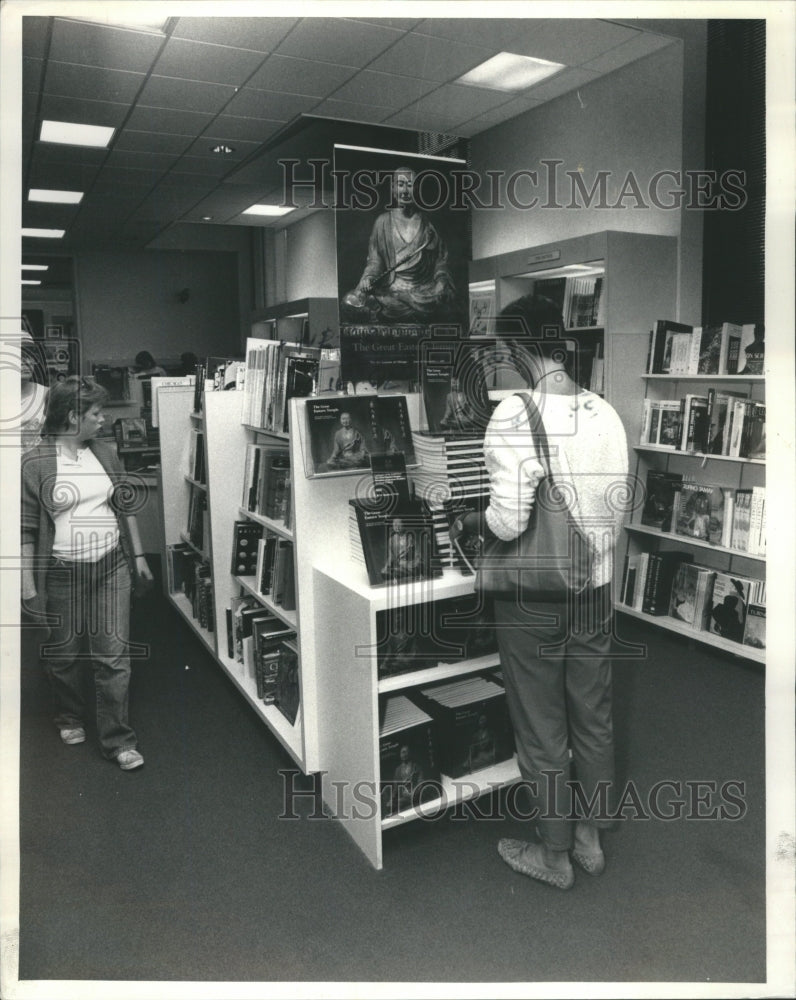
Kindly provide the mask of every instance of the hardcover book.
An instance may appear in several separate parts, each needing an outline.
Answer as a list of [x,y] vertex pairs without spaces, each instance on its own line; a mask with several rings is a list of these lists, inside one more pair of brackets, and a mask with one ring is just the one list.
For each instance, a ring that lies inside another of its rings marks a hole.
[[421,502],[413,501],[402,509],[392,510],[380,504],[371,504],[352,498],[349,502],[355,513],[369,582],[373,586],[427,579],[440,574],[432,519],[428,510]]
[[676,525],[676,533],[706,541],[710,540],[711,499],[713,495],[714,486],[692,482],[683,482],[680,489],[680,499]]
[[650,373],[657,374],[670,374],[673,344],[675,335],[681,333],[692,334],[693,326],[666,320],[657,320],[655,328],[652,355],[652,367]]
[[435,339],[429,346],[421,368],[421,384],[429,432],[457,438],[483,437],[491,413],[486,382],[486,372],[489,354],[495,348],[495,342],[479,339],[460,341],[439,341]]
[[691,553],[672,551],[650,553],[643,593],[641,610],[645,613],[655,616],[667,615],[670,607],[672,583],[680,563],[694,561]]
[[764,375],[765,352],[764,329],[763,324],[747,324],[742,326],[739,347],[739,374],[750,375]]
[[439,797],[440,770],[436,727],[431,715],[404,695],[394,695],[384,700],[380,712],[379,748],[381,811],[383,817],[388,817]]
[[341,398],[323,397],[306,401],[306,414],[310,446],[306,471],[309,476],[333,475],[370,469],[370,453],[403,453],[407,466],[415,465],[413,442],[405,395],[366,395]]
[[766,606],[761,604],[753,604],[748,605],[743,638],[743,644],[759,649],[766,649]]
[[283,639],[278,646],[278,661],[274,703],[279,710],[291,724],[295,725],[300,704],[300,683],[298,650],[295,639]]
[[682,474],[652,469],[647,472],[646,493],[646,498],[641,515],[641,523],[658,529],[663,532],[668,532],[672,530],[672,518],[674,498],[682,483]]
[[258,542],[264,532],[261,525],[249,520],[236,520],[233,525],[233,537],[231,574],[237,576],[254,576],[257,564]]
[[709,568],[688,563],[680,563],[673,579],[669,612],[670,616],[698,630],[702,630],[706,627],[711,604],[712,590],[715,572]]
[[747,578],[736,576],[723,572],[717,572],[714,582],[712,600],[709,616],[709,631],[724,638],[741,643],[743,639],[751,581]]

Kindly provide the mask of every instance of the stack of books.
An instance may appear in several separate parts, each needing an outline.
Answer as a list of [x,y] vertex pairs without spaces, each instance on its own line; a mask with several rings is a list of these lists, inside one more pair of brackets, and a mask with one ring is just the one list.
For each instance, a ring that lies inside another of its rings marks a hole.
[[383,816],[388,817],[417,806],[427,800],[439,797],[440,774],[436,728],[431,715],[403,694],[385,698],[380,708],[379,745],[381,810]]
[[291,471],[289,453],[287,449],[265,445],[249,443],[246,450],[243,491],[241,506],[247,511],[268,517],[273,520],[286,522],[290,520],[290,487]]
[[250,338],[247,343],[241,419],[244,424],[277,433],[286,433],[288,429],[288,403],[291,398],[314,395],[318,390],[318,383],[321,354],[319,349],[273,341]]
[[747,370],[747,359],[752,343],[756,345],[754,324],[740,325],[728,322],[714,325],[694,326],[667,320],[658,320],[650,336],[647,370],[648,374],[691,375],[713,374],[719,375],[750,374]]

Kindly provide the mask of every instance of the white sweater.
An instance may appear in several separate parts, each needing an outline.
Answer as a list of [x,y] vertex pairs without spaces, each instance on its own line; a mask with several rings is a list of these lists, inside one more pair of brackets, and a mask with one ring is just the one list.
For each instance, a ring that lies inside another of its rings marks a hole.
[[[630,500],[628,484],[628,457],[625,431],[616,411],[600,397],[590,392],[568,395],[546,394],[534,391],[532,397],[541,413],[549,444],[553,478],[567,490],[568,504],[577,523],[592,541],[595,554],[593,584],[596,588],[611,581],[613,569],[613,552],[617,535]],[[490,502],[486,512],[487,523],[494,534],[507,541],[516,537],[525,530],[543,471],[522,399],[513,394],[503,400],[494,411],[486,432],[484,446],[486,466],[490,476]]]

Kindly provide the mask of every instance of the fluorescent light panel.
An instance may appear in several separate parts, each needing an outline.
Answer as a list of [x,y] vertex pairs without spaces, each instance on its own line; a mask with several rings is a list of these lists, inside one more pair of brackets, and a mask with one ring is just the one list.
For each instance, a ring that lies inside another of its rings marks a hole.
[[79,204],[83,197],[83,192],[51,189],[30,189],[28,197],[31,202],[42,202],[64,204]]
[[49,269],[49,265],[37,264],[21,264],[21,270],[36,271],[45,271]]
[[244,210],[241,214],[247,214],[276,217],[285,215],[294,210],[292,207],[262,204],[255,204]]
[[61,229],[52,229],[36,228],[22,227],[22,237],[49,238],[62,238],[65,234],[65,230]]
[[27,279],[22,279],[21,282],[22,285],[32,285],[36,286],[41,285],[41,280]]
[[44,120],[41,125],[40,140],[46,142],[102,148],[107,147],[115,132],[115,128],[83,124]]
[[564,69],[564,65],[530,57],[501,52],[471,70],[455,81],[460,84],[508,92],[522,91]]

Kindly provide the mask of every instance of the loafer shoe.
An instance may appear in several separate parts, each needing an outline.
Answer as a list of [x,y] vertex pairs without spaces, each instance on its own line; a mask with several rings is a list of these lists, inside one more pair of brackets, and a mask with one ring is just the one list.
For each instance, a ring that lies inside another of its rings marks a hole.
[[121,769],[126,771],[135,769],[144,765],[144,757],[135,749],[128,749],[120,752],[115,759]]
[[572,849],[572,859],[583,871],[590,875],[595,876],[601,875],[605,869],[605,857],[601,848],[596,850],[588,852],[580,851],[576,849]]
[[566,869],[552,869],[545,864],[541,845],[513,839],[504,838],[498,842],[498,851],[501,857],[514,871],[528,876],[543,883],[562,890],[569,890],[574,885],[574,872],[570,864]]
[[60,729],[60,736],[63,743],[67,745],[73,745],[85,742],[86,738],[86,734],[83,727],[76,726]]

